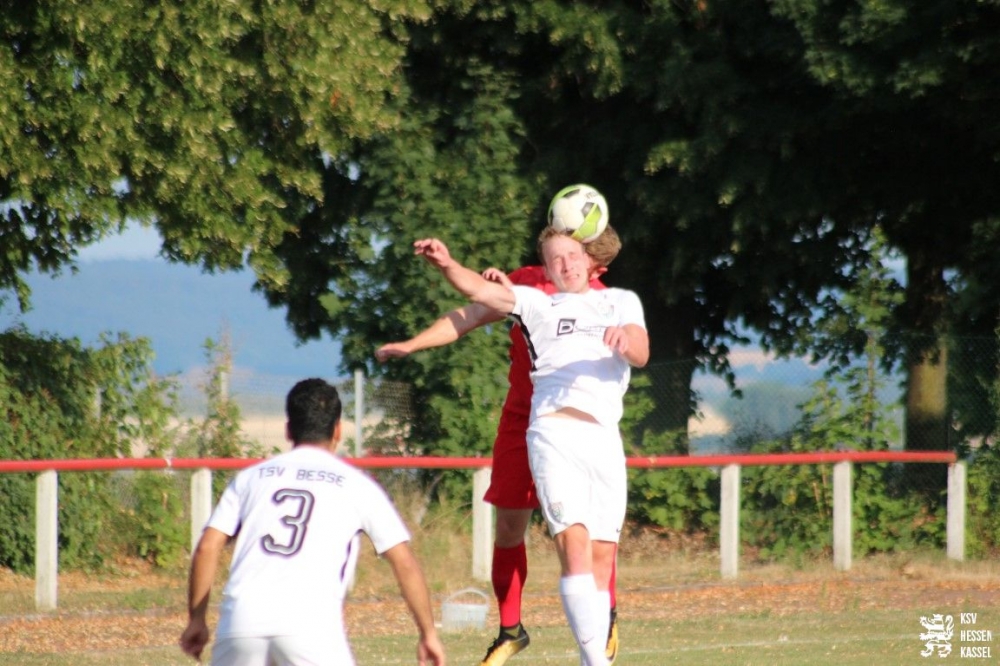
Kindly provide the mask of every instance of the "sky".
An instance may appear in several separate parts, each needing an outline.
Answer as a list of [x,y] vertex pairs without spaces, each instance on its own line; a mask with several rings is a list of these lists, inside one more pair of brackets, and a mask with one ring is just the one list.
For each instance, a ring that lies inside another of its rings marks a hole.
[[[153,367],[159,375],[177,375],[193,386],[205,374],[206,360],[204,345],[208,339],[218,342],[227,334],[232,342],[235,391],[283,393],[292,381],[313,375],[333,380],[346,377],[339,367],[339,346],[331,338],[299,344],[284,321],[284,309],[270,309],[262,295],[252,292],[253,276],[250,272],[206,274],[197,267],[169,263],[158,256],[161,241],[155,229],[132,228],[124,233],[79,251],[79,271],[55,277],[31,275],[28,280],[32,290],[33,309],[22,316],[9,303],[0,312],[0,331],[20,322],[32,332],[79,338],[84,345],[97,345],[103,332],[124,332],[149,339],[155,353]],[[803,361],[777,363],[759,348],[733,348],[730,360],[742,381],[802,381],[802,373],[809,370]],[[717,402],[729,393],[721,378],[698,373],[693,379],[693,388]]]
[[236,273],[206,274],[196,267],[170,263],[159,257],[160,237],[153,229],[131,228],[123,234],[80,250],[78,272],[66,272],[57,277],[33,274],[27,279],[32,290],[32,310],[22,316],[16,312],[16,304],[8,302],[0,312],[0,330],[20,322],[32,332],[79,338],[84,345],[96,345],[102,332],[126,332],[135,337],[148,337],[156,355],[153,366],[159,374],[182,374],[205,366],[204,342],[210,338],[218,343],[227,332],[232,341],[234,370],[247,374],[338,377],[339,347],[329,338],[300,345],[284,321],[284,310],[269,308],[263,296],[251,291],[253,276],[249,270]]

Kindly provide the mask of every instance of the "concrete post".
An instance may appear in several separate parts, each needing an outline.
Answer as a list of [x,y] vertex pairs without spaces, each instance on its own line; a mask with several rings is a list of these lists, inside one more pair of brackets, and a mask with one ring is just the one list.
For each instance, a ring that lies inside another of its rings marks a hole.
[[190,481],[191,503],[191,550],[192,554],[210,517],[213,506],[212,489],[212,471],[207,468],[193,470]]
[[733,579],[737,577],[738,569],[739,547],[740,480],[741,474],[740,466],[736,464],[728,464],[722,468],[721,475],[720,506],[720,555],[721,565],[720,572],[722,577]]
[[35,601],[36,609],[42,611],[55,610],[57,605],[58,569],[58,479],[57,472],[52,469],[40,473],[36,481],[36,508]]
[[833,464],[833,552],[834,568],[839,571],[851,570],[852,562],[853,536],[852,511],[852,464],[848,460]]
[[477,469],[473,474],[473,535],[472,575],[476,580],[487,581],[491,580],[491,573],[493,549],[493,506],[483,500],[485,493],[489,486],[491,478],[491,467]]
[[967,462],[959,461],[949,465],[947,484],[947,525],[946,532],[947,538],[946,549],[948,558],[959,561],[964,561],[967,481]]

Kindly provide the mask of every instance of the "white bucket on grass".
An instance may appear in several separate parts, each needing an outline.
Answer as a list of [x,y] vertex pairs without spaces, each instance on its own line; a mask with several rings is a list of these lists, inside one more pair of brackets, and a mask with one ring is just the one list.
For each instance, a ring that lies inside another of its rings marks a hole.
[[[466,588],[451,595],[442,603],[442,621],[441,626],[443,631],[458,631],[470,629],[483,629],[486,625],[489,597],[480,590],[473,588]],[[458,598],[478,598],[476,603],[458,602]]]

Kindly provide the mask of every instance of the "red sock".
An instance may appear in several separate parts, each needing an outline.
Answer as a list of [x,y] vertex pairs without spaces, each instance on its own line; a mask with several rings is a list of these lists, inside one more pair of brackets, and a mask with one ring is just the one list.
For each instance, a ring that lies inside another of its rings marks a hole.
[[492,580],[494,592],[497,599],[501,626],[506,627],[516,626],[521,620],[521,605],[522,593],[527,574],[527,561],[525,544],[523,542],[517,546],[510,548],[494,547],[492,567]]

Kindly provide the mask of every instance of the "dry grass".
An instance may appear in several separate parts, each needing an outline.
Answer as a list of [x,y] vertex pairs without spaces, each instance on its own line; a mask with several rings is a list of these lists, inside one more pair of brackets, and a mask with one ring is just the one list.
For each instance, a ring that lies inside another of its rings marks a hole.
[[[920,615],[979,611],[985,618],[979,628],[1000,632],[1000,562],[955,562],[933,553],[857,558],[850,572],[835,572],[830,560],[799,564],[743,562],[738,580],[720,579],[718,554],[698,540],[649,531],[625,536],[620,550],[618,600],[634,653],[621,664],[695,663],[865,663],[866,655],[879,654],[882,665],[910,662],[883,656],[910,648],[920,630]],[[184,574],[154,570],[140,562],[119,562],[103,575],[63,573],[59,581],[59,612],[41,615],[33,610],[34,580],[0,569],[0,664],[45,665],[84,664],[185,664],[174,644],[184,624]],[[412,626],[387,565],[364,547],[345,618],[361,664],[410,663],[409,659],[387,660],[385,655],[410,654]],[[551,542],[539,526],[528,534],[530,572],[525,593],[524,622],[533,629],[532,655],[546,663],[574,663],[557,590],[558,566]],[[422,560],[438,613],[442,601],[457,590],[472,586],[490,594],[489,583],[472,579],[465,513],[448,507],[431,515],[414,535],[414,546]],[[857,660],[827,661],[793,652],[786,662],[727,657],[751,654],[754,639],[806,634],[802,644],[840,628],[846,636],[864,634],[870,624],[873,642],[894,631],[896,643],[883,641],[878,647],[856,644]],[[456,664],[475,661],[499,619],[491,603],[484,631],[446,637]],[[423,511],[418,503],[403,507],[404,514]],[[691,655],[704,652],[703,662]]]

